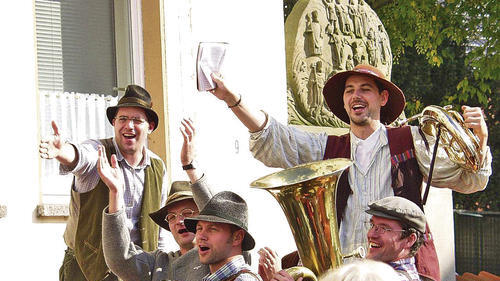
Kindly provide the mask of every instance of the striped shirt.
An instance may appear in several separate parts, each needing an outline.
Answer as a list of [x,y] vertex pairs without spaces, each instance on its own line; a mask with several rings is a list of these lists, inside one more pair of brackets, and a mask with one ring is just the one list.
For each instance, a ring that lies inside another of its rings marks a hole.
[[[386,127],[381,125],[367,140],[361,140],[350,132],[351,146],[351,158],[354,163],[349,169],[348,180],[353,193],[349,196],[343,219],[339,230],[342,249],[344,253],[348,253],[360,246],[366,246],[366,236],[368,229],[364,222],[369,220],[369,215],[365,213],[370,202],[389,196],[394,195],[391,186],[391,160]],[[293,127],[282,125],[269,115],[268,121],[263,130],[250,134],[250,149],[254,157],[269,167],[289,168],[297,165],[323,159],[328,136],[324,133],[320,134],[305,132]],[[456,191],[467,193],[474,192],[485,188],[491,171],[491,155],[488,148],[487,156],[482,168],[476,173],[471,173],[459,168],[455,163],[451,162],[443,149],[439,149],[433,173],[433,186],[450,188]],[[428,142],[429,150],[417,127],[411,127],[415,153],[419,167],[424,176],[428,174],[434,141],[431,136],[425,136]]]
[[[250,270],[250,265],[246,264],[242,255],[237,256],[213,273],[209,274],[202,279],[202,281],[218,281],[223,280],[239,272],[244,269]],[[247,273],[241,273],[234,281],[261,281],[260,277],[256,273],[255,275]]]
[[[115,148],[118,163],[123,173],[125,184],[124,192],[125,210],[127,218],[127,226],[130,231],[131,239],[135,243],[140,245],[140,231],[138,226],[141,213],[142,197],[144,186],[145,168],[151,164],[150,157],[161,159],[149,150],[144,148],[145,153],[143,159],[139,165],[134,168],[128,164],[121,153],[114,139],[113,144]],[[75,177],[74,183],[72,187],[74,191],[82,193],[88,192],[95,188],[100,179],[97,169],[98,151],[99,145],[103,145],[97,140],[88,140],[80,144],[71,144],[76,147],[78,155],[78,163],[72,171],[65,166],[60,164],[60,174],[63,175],[73,173]],[[164,167],[163,175],[163,181],[161,205],[166,201],[167,184],[165,175],[166,171]],[[162,249],[166,248],[165,242],[166,230],[160,227],[159,248]]]

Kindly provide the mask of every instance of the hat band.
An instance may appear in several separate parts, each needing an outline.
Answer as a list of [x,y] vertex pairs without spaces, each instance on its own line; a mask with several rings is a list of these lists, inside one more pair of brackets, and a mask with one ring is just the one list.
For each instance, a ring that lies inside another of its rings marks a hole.
[[140,99],[133,97],[125,97],[121,99],[120,100],[118,104],[118,105],[126,103],[136,103],[142,106],[147,108],[151,108],[151,106],[150,104],[146,102],[141,99]]
[[373,75],[380,78],[384,79],[386,78],[380,77],[380,75],[373,71],[367,69],[359,68],[360,69],[355,69],[356,72],[364,73]]
[[203,212],[199,214],[202,215],[209,215],[218,217],[233,222],[233,223],[246,231],[247,231],[247,225],[238,219],[227,215],[218,213],[218,212],[206,210],[206,211]]

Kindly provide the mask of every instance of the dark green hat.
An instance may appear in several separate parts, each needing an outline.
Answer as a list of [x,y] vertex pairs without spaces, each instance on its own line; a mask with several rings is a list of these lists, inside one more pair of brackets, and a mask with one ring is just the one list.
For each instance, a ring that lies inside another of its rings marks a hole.
[[138,107],[144,109],[148,118],[148,122],[154,122],[154,130],[157,128],[159,119],[157,114],[152,108],[152,103],[150,94],[143,88],[139,86],[135,85],[128,85],[125,92],[124,96],[120,98],[117,105],[108,107],[106,111],[107,117],[111,124],[116,115],[118,108],[123,107]]
[[153,220],[156,223],[166,230],[170,231],[169,224],[165,219],[165,218],[168,213],[168,207],[172,204],[184,200],[193,200],[193,194],[191,190],[190,183],[186,181],[174,181],[171,186],[170,192],[165,204],[162,208],[155,212],[148,214]]
[[414,228],[420,232],[425,233],[426,229],[426,219],[424,214],[422,210],[413,202],[402,197],[395,196],[391,196],[373,202],[369,204],[369,208],[366,213],[376,216],[395,220],[399,221]]
[[255,245],[255,242],[253,238],[248,232],[248,208],[245,200],[235,193],[230,191],[223,191],[214,195],[207,203],[198,216],[187,218],[183,221],[189,232],[196,232],[196,226],[198,221],[204,221],[231,224],[243,229],[246,233],[242,243],[242,250],[247,251],[253,249]]

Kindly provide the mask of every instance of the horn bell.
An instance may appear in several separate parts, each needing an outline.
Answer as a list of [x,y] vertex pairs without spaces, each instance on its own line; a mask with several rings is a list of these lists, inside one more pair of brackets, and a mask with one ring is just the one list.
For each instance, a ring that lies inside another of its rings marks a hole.
[[285,214],[294,237],[298,252],[304,266],[308,268],[318,276],[327,271],[338,267],[342,264],[343,260],[338,232],[338,224],[335,204],[337,184],[342,172],[352,164],[351,160],[343,158],[337,158],[308,163],[283,170],[260,178],[251,183],[251,187],[267,190],[277,200]]

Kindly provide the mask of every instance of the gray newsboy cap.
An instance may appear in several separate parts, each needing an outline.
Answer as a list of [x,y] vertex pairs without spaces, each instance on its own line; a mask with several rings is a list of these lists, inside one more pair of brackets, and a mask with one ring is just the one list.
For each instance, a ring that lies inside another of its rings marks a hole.
[[231,224],[237,226],[245,231],[245,236],[242,242],[242,250],[247,251],[253,249],[255,245],[255,241],[252,236],[248,232],[248,208],[245,200],[235,193],[230,191],[223,191],[214,195],[207,203],[198,216],[187,218],[183,221],[189,232],[196,232],[196,226],[198,221],[204,221]]
[[425,234],[426,228],[426,220],[425,216],[423,212],[416,204],[411,201],[401,197],[395,196],[391,196],[373,202],[369,204],[369,208],[366,213],[376,216],[395,220],[399,221],[412,227]]

